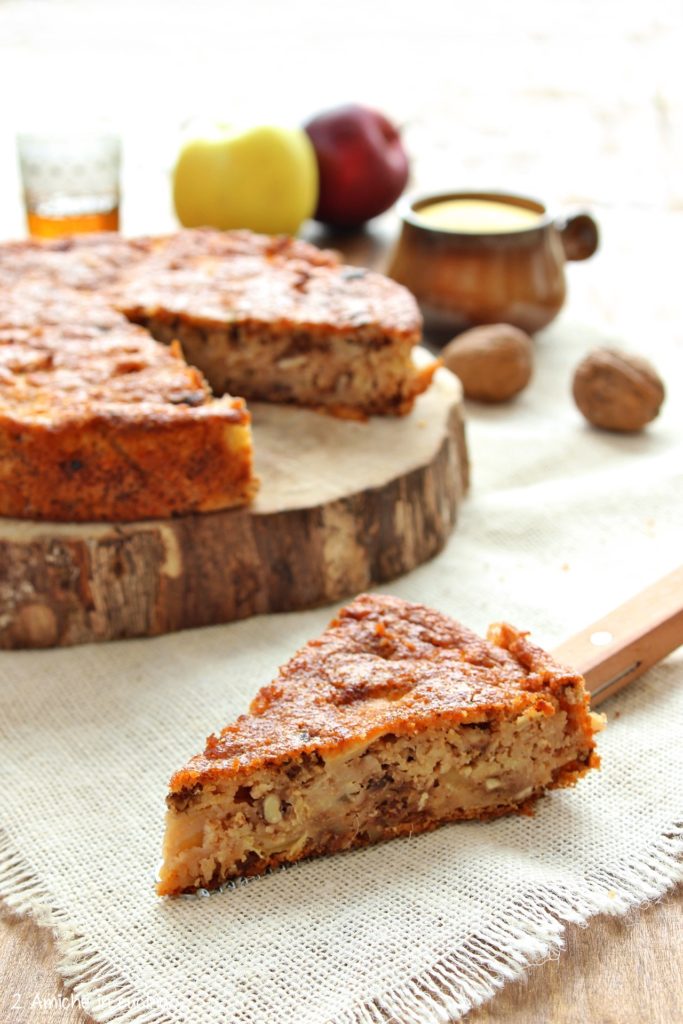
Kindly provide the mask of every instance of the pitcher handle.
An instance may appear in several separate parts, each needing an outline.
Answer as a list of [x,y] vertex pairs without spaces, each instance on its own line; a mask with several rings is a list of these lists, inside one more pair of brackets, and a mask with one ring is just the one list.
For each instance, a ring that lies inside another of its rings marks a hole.
[[599,243],[599,231],[597,223],[589,213],[584,211],[578,211],[557,221],[556,225],[561,237],[565,255],[568,260],[578,261],[590,258],[597,250]]

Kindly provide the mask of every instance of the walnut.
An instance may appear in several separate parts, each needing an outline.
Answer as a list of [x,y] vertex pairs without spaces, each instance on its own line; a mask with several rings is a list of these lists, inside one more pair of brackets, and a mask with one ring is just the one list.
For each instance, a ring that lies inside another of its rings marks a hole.
[[533,364],[533,343],[530,337],[518,328],[507,324],[493,324],[473,328],[454,338],[443,350],[442,355],[445,366],[460,378],[465,394],[469,398],[485,402],[500,402],[508,400],[525,388],[531,379]]
[[657,416],[665,396],[664,386],[654,367],[646,359],[612,349],[604,348],[596,350],[585,357],[576,369],[573,382],[573,396],[579,409],[590,423],[597,427],[614,431],[631,432],[640,430]]

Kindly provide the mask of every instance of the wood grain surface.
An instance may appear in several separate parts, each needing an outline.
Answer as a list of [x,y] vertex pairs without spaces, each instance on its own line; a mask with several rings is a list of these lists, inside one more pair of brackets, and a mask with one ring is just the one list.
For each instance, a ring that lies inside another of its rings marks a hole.
[[304,609],[340,600],[406,573],[438,553],[450,535],[468,480],[461,383],[443,367],[407,417],[373,418],[365,423],[341,420],[300,409],[254,404],[252,408],[256,470],[262,485],[254,503],[249,507],[170,519],[123,523],[56,524],[0,519],[0,648],[49,647],[163,633],[241,619],[257,614]]
[[[166,0],[95,5],[79,0],[0,0],[0,89],[6,98],[0,142],[0,231],[3,237],[20,236],[24,228],[12,131],[25,129],[32,112],[71,97],[65,68],[77,68],[81,80],[99,86],[79,89],[77,109],[85,120],[113,110],[126,125],[123,224],[127,233],[168,230],[174,226],[163,175],[170,166],[181,121],[207,104],[222,116],[303,118],[318,108],[354,98],[386,110],[400,122],[413,157],[413,184],[417,187],[497,187],[541,195],[557,205],[589,204],[604,230],[599,257],[571,269],[570,318],[648,352],[660,338],[681,337],[680,240],[683,235],[683,78],[679,72],[683,38],[680,5],[660,0],[641,5],[582,1],[556,6],[537,0],[493,0],[472,6],[452,5],[349,2],[323,6],[312,0],[291,4],[265,0],[239,7],[239,46],[235,41],[234,5],[202,1],[192,5],[192,32],[188,30],[188,5]],[[471,1024],[680,1024],[683,1020],[683,889],[626,918],[595,918],[586,929],[569,926],[561,956],[531,970],[524,981],[507,985],[493,1000],[467,1017]],[[0,1024],[87,1024],[59,982],[52,938],[29,921],[0,921]],[[379,265],[386,259],[385,238],[396,230],[390,216],[374,232],[337,240],[313,233],[343,249],[351,262]]]

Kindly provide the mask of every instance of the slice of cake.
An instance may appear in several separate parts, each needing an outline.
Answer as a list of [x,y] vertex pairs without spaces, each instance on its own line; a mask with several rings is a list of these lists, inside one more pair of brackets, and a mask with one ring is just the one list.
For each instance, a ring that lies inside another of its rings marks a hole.
[[260,874],[274,866],[435,828],[446,821],[471,818],[487,819],[513,811],[527,812],[544,789],[572,784],[590,768],[598,767],[594,736],[602,720],[591,713],[582,677],[560,666],[509,624],[490,627],[488,642],[441,613],[391,597],[363,595],[343,609],[321,637],[308,643],[282,668],[276,680],[257,694],[248,713],[207,741],[206,749],[175,774],[170,783],[164,852],[158,892],[167,895],[214,887],[234,877]]

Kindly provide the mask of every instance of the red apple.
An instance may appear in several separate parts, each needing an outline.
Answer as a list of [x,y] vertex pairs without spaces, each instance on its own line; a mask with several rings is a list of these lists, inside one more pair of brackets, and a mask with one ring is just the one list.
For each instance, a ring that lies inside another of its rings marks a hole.
[[404,191],[409,175],[409,162],[398,131],[383,114],[361,105],[351,104],[319,113],[304,125],[316,152],[319,170],[319,196],[315,219],[331,226],[344,227],[358,226],[388,209]]

